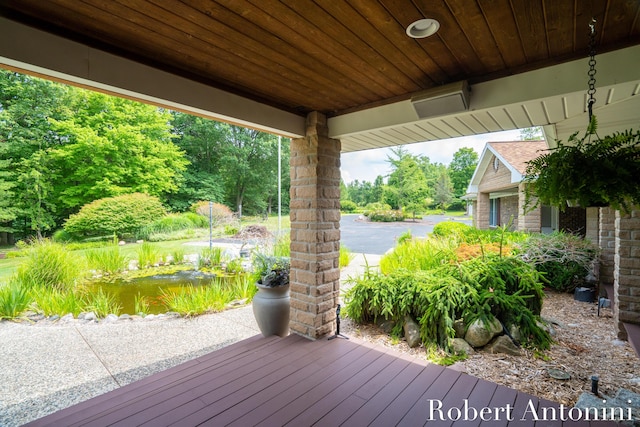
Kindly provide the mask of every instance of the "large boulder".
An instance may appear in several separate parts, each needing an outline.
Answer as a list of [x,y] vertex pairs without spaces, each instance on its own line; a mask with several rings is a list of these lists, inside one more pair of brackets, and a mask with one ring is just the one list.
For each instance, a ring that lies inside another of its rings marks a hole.
[[454,354],[459,354],[463,353],[469,355],[475,352],[473,348],[462,338],[455,338],[451,340],[450,347]]
[[522,354],[520,348],[514,344],[512,340],[506,335],[501,335],[496,338],[492,343],[488,345],[486,349],[491,353],[500,353],[507,354],[515,356],[519,356]]
[[464,337],[466,330],[464,319],[457,319],[456,321],[455,319],[453,326],[455,333],[455,337],[458,338],[464,338]]
[[404,332],[405,338],[409,347],[413,348],[418,346],[421,342],[420,331],[420,326],[411,316],[407,315],[404,320]]
[[482,347],[488,343],[497,335],[501,334],[503,331],[503,327],[499,320],[492,316],[491,316],[486,325],[482,320],[478,319],[471,324],[468,328],[464,338],[472,347]]

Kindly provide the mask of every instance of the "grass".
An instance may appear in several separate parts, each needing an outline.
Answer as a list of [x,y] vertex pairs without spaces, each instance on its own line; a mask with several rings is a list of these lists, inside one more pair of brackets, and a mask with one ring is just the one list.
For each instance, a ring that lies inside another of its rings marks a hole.
[[88,250],[85,254],[89,268],[103,273],[104,274],[115,274],[120,272],[126,268],[128,259],[121,252],[120,248],[117,244],[101,249]]
[[0,319],[14,319],[19,317],[26,309],[30,305],[31,299],[27,290],[14,281],[6,285],[0,285]]
[[86,302],[80,293],[76,291],[49,289],[40,287],[32,289],[31,296],[33,303],[31,307],[33,310],[46,316],[57,315],[62,316],[71,313],[75,317],[86,309]]

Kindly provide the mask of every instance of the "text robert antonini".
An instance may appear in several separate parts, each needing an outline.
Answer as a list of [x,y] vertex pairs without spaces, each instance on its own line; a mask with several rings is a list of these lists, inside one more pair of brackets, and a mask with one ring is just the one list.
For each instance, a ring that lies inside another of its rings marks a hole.
[[529,400],[524,410],[515,411],[514,406],[510,404],[492,407],[475,407],[469,404],[468,399],[464,399],[461,407],[455,406],[444,409],[441,399],[428,399],[428,417],[426,421],[472,421],[476,420],[487,421],[523,421],[527,420],[540,421],[576,421],[583,420],[588,421],[605,420],[628,421],[633,420],[632,407],[586,408],[568,407],[564,405],[545,407],[538,407],[537,401]]

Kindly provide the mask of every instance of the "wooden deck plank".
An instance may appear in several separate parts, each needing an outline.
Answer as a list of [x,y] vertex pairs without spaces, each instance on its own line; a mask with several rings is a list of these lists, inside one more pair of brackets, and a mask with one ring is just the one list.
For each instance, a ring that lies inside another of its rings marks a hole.
[[[334,381],[332,385],[327,384],[327,388],[325,396],[316,400],[316,402],[286,424],[291,426],[312,425],[316,423],[328,413],[337,407],[347,397],[352,395],[357,390],[372,378],[383,372],[393,362],[394,358],[387,353],[387,349],[382,348],[376,351],[380,353],[379,357],[374,361],[366,366],[363,366],[361,370],[349,378],[344,378],[344,382],[340,383]],[[313,389],[315,393],[323,387]]]
[[[318,365],[308,368],[312,373],[301,381],[294,377],[295,384],[278,394],[270,392],[263,396],[262,400],[256,400],[251,409],[229,424],[242,426],[255,425],[259,423],[284,407],[290,407],[291,402],[328,379],[337,375],[344,375],[363,361],[361,359],[373,350],[363,346],[357,346],[348,353],[350,357],[341,357],[337,358],[331,357],[331,350],[350,349],[351,345],[344,346],[338,340],[328,341],[324,340],[318,344],[318,351],[323,347],[330,351],[324,361],[318,361]],[[220,419],[210,418],[216,414],[211,415],[212,411],[203,411],[187,419],[186,422],[203,422],[209,420],[215,425],[220,425]],[[322,362],[326,364],[323,369]]]
[[[81,412],[71,413],[67,417],[60,419],[60,423],[68,426],[81,425],[85,426],[92,425],[104,425],[100,418],[118,413],[128,408],[134,413],[149,399],[157,399],[164,394],[171,396],[176,394],[189,396],[191,388],[195,386],[207,372],[221,370],[228,370],[241,363],[248,354],[256,353],[272,352],[279,348],[286,352],[287,348],[280,340],[269,338],[264,341],[257,340],[247,343],[243,343],[215,357],[210,358],[207,363],[191,363],[184,370],[182,364],[157,374],[152,375],[142,380],[123,387],[105,395],[97,397],[90,407],[84,408]],[[180,389],[187,387],[184,391]]]
[[[280,395],[302,381],[306,381],[308,377],[325,368],[324,362],[330,357],[341,358],[347,356],[355,347],[342,347],[338,348],[320,347],[315,343],[310,342],[314,350],[303,357],[286,358],[287,370],[281,373],[274,372],[255,383],[247,385],[236,392],[224,397],[222,401],[215,402],[216,411],[207,411],[206,416],[202,414],[193,414],[201,419],[214,417],[215,422],[219,425],[225,425],[243,416],[258,406],[258,404]],[[211,405],[214,396],[203,396]],[[270,370],[271,365],[264,368]]]
[[[446,396],[453,386],[459,382],[460,378],[463,374],[461,372],[450,369],[445,369],[441,375],[431,384],[424,388],[424,392],[419,398],[409,411],[405,413],[398,426],[411,427],[423,425],[427,422],[430,416],[431,405],[433,401],[440,401]],[[467,379],[463,379],[463,382]]]
[[513,406],[514,421],[507,423],[521,427],[608,425],[615,423],[563,422],[559,420],[535,420],[531,415],[521,420],[530,404],[539,412],[541,406],[557,408],[557,404],[417,359],[410,359],[391,350],[357,340],[310,341],[297,336],[267,339],[257,336],[203,356],[28,424],[42,426],[137,426],[155,427],[173,425],[181,427],[231,425],[324,426],[413,425],[442,426],[483,425],[501,427],[507,426],[505,419],[483,422],[479,419],[466,421],[428,422],[430,400],[440,400],[444,411],[454,407],[462,409],[465,399],[472,408]]
[[[259,385],[265,382],[270,383],[275,382],[287,375],[295,369],[295,365],[291,363],[289,357],[295,360],[304,358],[314,350],[313,342],[306,340],[293,347],[295,349],[290,351],[290,347],[283,347],[281,351],[270,354],[271,362],[256,353],[257,359],[243,360],[246,365],[241,366],[232,372],[221,375],[215,372],[202,378],[201,385],[191,389],[184,394],[196,393],[197,400],[203,403],[202,410],[215,402],[217,408],[224,408],[225,402],[219,402],[225,398],[229,400],[233,399],[242,401],[251,395],[238,395],[249,387],[253,390],[260,391]],[[149,405],[146,409],[128,417],[122,419],[122,426],[133,425],[169,425],[174,421],[182,420],[181,409],[173,402],[183,400],[183,395],[171,397],[171,405],[167,405],[164,401],[160,401],[154,406]]]
[[393,403],[397,396],[425,370],[423,366],[415,364],[409,364],[391,381],[383,387],[371,398],[367,400],[367,403],[349,417],[340,425],[355,426],[366,426],[371,424],[387,407]]
[[[467,399],[478,381],[478,378],[468,375],[463,374],[459,378],[447,392],[441,400],[443,412],[446,412],[450,408],[455,407],[462,408],[465,399]],[[422,423],[419,418],[414,425],[426,425],[436,427],[445,427],[453,425],[453,421],[443,416],[444,420],[434,416],[434,420],[430,421],[431,411],[430,402],[423,402],[423,404],[429,412],[422,420]],[[413,415],[407,414],[407,418]],[[416,409],[415,405],[412,411]]]
[[[497,388],[497,384],[496,384],[480,379],[476,384],[468,398],[468,403],[469,407],[478,408],[482,408],[488,406]],[[468,420],[460,420],[455,422],[455,426],[461,426],[470,427],[479,426],[483,420],[477,419],[470,419]],[[485,425],[492,425],[491,422]]]
[[373,426],[387,426],[394,425],[399,422],[406,413],[422,395],[422,391],[428,388],[446,369],[436,365],[429,365],[408,385],[402,390],[396,390],[396,399],[370,424]]

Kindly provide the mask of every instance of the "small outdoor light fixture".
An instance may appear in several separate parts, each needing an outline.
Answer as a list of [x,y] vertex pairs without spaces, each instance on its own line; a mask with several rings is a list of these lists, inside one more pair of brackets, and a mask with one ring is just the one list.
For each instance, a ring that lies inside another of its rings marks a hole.
[[409,25],[406,30],[406,34],[410,37],[415,38],[425,38],[430,36],[434,34],[438,31],[440,25],[438,21],[434,19],[427,18],[418,20]]

